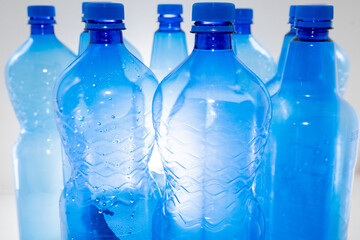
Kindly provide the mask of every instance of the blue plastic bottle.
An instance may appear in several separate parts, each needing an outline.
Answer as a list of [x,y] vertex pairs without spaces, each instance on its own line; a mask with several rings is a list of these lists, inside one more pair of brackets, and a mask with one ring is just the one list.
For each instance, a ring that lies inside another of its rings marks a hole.
[[[90,42],[89,35],[89,30],[85,28],[83,32],[80,35],[79,47],[78,54],[79,55],[85,51],[89,45],[89,40]],[[124,38],[123,39],[124,44],[129,51],[136,57],[141,61],[142,61],[142,58],[140,52],[129,42]],[[83,14],[86,12],[85,9],[87,4],[92,3],[90,2],[83,2],[82,5],[82,14],[83,12],[82,22],[86,22],[86,16]]]
[[358,133],[358,120],[355,111],[339,94],[337,90],[334,44],[327,33],[331,28],[333,16],[333,6],[296,6],[295,26],[298,30],[297,35],[290,43],[280,90],[272,99],[273,107],[273,115],[269,139],[256,181],[256,194],[266,218],[266,239],[283,240],[287,239],[298,240],[302,239],[313,240],[343,240],[347,238],[347,229],[349,218],[349,208],[355,163],[357,155]]
[[[285,63],[288,51],[290,41],[296,36],[296,30],[294,26],[294,22],[295,12],[296,5],[290,6],[289,17],[290,31],[286,34],[284,38],[280,57],[279,59],[277,72],[273,79],[270,80],[266,85],[267,89],[268,89],[271,96],[275,95],[279,89],[281,84],[281,79],[284,71]],[[345,92],[350,72],[350,66],[348,58],[345,52],[339,45],[335,43],[335,56],[337,64],[336,65],[338,86],[338,90],[339,94],[343,96]]]
[[284,36],[280,57],[278,62],[278,66],[276,74],[270,81],[266,83],[266,86],[271,96],[275,95],[278,91],[280,87],[281,83],[281,79],[284,71],[285,63],[288,51],[290,41],[296,36],[296,30],[294,26],[295,14],[295,10],[296,6],[292,5],[291,7],[290,5],[289,16],[290,31]]
[[233,34],[233,41],[234,49],[236,54],[243,63],[248,67],[265,83],[273,78],[276,72],[276,64],[273,58],[268,50],[255,39],[251,33],[251,25],[253,22],[253,9],[240,8],[242,9],[236,9],[235,14],[235,27],[236,33]]
[[165,192],[154,217],[154,232],[153,239],[191,239],[195,240],[222,239],[262,239],[263,218],[257,202],[254,198],[252,189],[254,177],[259,164],[267,137],[270,118],[270,101],[268,93],[260,79],[239,61],[232,49],[231,35],[234,31],[235,6],[231,3],[195,3],[193,7],[193,24],[192,31],[195,35],[195,48],[190,56],[180,67],[165,78],[160,84],[155,94],[153,105],[154,126],[156,130],[158,144],[163,160],[166,177],[166,187]]
[[66,185],[60,201],[62,230],[63,239],[151,239],[152,214],[158,201],[158,189],[148,170],[148,160],[151,153],[154,140],[154,134],[152,123],[151,103],[157,86],[157,82],[151,71],[127,50],[123,43],[122,32],[125,28],[123,21],[124,17],[124,9],[122,4],[112,3],[92,3],[87,6],[85,14],[87,18],[86,27],[89,31],[90,37],[90,44],[86,51],[77,58],[74,63],[70,65],[58,80],[55,90],[55,106],[58,128],[62,137],[63,144],[72,169],[71,176]]
[[28,6],[29,23],[31,27],[31,33],[27,41],[10,57],[5,70],[5,78],[10,98],[20,124],[20,134],[14,146],[13,153],[13,161],[15,188],[17,202],[18,218],[21,239],[36,239],[43,240],[60,239],[60,229],[58,201],[62,188],[61,153],[61,145],[59,136],[57,132],[52,104],[52,91],[57,77],[74,59],[75,55],[59,41],[54,34],[55,10],[54,6]]
[[188,55],[185,33],[181,29],[180,23],[184,20],[181,16],[183,12],[182,5],[178,4],[158,4],[158,13],[159,29],[155,32],[154,37],[153,44],[150,67],[158,79],[160,81],[179,65]]

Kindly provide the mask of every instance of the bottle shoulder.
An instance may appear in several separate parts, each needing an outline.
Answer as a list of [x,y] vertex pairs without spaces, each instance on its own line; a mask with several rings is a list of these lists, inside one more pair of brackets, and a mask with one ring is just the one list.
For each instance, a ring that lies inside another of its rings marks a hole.
[[256,107],[261,106],[265,109],[270,109],[270,102],[268,93],[260,79],[246,68],[236,57],[232,50],[228,50],[216,52],[209,51],[195,50],[184,63],[164,79],[160,84],[155,94],[154,103],[155,112],[160,107],[159,104],[165,109],[172,108],[180,98],[198,99],[202,99],[206,101],[223,102],[242,103],[247,102],[251,105]]
[[19,48],[12,54],[7,63],[7,68],[8,70],[11,66],[27,64],[42,64],[40,63],[48,64],[51,62],[55,62],[61,65],[60,68],[65,68],[69,63],[75,59],[75,54],[64,45],[58,40],[54,37],[45,38],[35,37],[29,37],[21,47]]
[[251,54],[255,55],[260,58],[267,59],[275,64],[275,62],[271,54],[254,36],[250,35],[237,35],[236,37],[235,35],[236,49],[238,50],[238,54],[246,56],[246,55]]
[[56,88],[56,96],[60,98],[65,95],[69,96],[74,93],[70,92],[75,90],[74,94],[83,94],[80,92],[88,92],[96,95],[97,92],[101,92],[106,94],[106,90],[113,93],[124,90],[139,91],[145,94],[152,91],[154,92],[157,86],[157,82],[151,71],[139,60],[134,56],[123,46],[114,46],[108,47],[97,45],[99,46],[91,46],[70,65],[57,80]]

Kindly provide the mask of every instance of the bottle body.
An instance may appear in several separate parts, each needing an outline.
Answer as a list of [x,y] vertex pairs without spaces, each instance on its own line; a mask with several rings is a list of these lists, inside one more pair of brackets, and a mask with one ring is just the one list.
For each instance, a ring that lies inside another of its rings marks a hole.
[[[58,201],[63,186],[62,182],[61,159],[61,146],[59,136],[57,132],[52,104],[52,92],[56,79],[60,74],[74,59],[74,54],[58,41],[54,34],[32,34],[28,40],[12,55],[6,66],[5,75],[9,95],[21,127],[20,134],[13,148],[13,161],[15,189],[16,194],[20,234],[21,239],[60,239],[60,229]],[[54,27],[44,25],[46,29]]]
[[266,239],[346,239],[349,214],[350,191],[352,184],[357,151],[358,135],[358,121],[355,111],[337,93],[333,42],[327,40],[316,42],[295,40],[291,41],[280,91],[273,98],[273,116],[269,139],[256,181],[255,192],[266,218]]
[[236,50],[236,54],[241,61],[261,79],[265,83],[272,79],[276,73],[276,64],[273,58],[269,52],[254,38],[252,34],[239,34],[235,33],[233,36],[233,41],[234,49]]
[[[156,92],[153,104],[154,126],[156,130],[158,144],[163,160],[166,177],[165,195],[159,205],[154,218],[154,228],[160,230],[153,233],[153,239],[261,239],[263,223],[261,211],[252,193],[252,184],[256,169],[260,161],[267,134],[267,129],[270,118],[270,105],[267,93],[260,80],[243,65],[236,57],[230,46],[228,49],[216,50],[195,49],[186,61],[175,71],[161,82]],[[214,39],[214,45],[223,43],[222,35],[226,35],[226,45],[231,43],[230,34],[203,34],[201,38]]]
[[[62,233],[63,239],[134,239],[149,239],[151,235],[151,219],[153,210],[157,202],[158,190],[148,170],[148,160],[151,153],[154,139],[151,118],[151,102],[157,83],[151,72],[135,57],[129,52],[123,44],[120,30],[94,31],[95,39],[104,40],[104,43],[91,43],[88,48],[69,68],[58,81],[55,106],[59,131],[63,138],[64,149],[71,167],[71,175],[66,185],[60,202],[61,208]],[[119,41],[112,43],[114,39]]]
[[[84,30],[80,35],[78,56],[79,55],[80,55],[86,50],[89,45],[90,38],[89,36],[89,32],[88,30]],[[124,44],[129,51],[137,58],[141,61],[142,61],[142,58],[140,52],[129,42],[125,39],[123,39]]]
[[180,30],[176,31],[166,31],[160,30],[156,32],[155,31],[152,51],[150,67],[160,82],[165,77],[180,64],[185,60],[188,55],[187,47],[186,42],[186,37],[184,32]]

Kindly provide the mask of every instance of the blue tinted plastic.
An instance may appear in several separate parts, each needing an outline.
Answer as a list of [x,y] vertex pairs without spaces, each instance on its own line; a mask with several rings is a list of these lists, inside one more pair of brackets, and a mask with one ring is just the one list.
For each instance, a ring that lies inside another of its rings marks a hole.
[[[267,88],[271,96],[275,95],[278,91],[280,87],[281,83],[281,78],[283,74],[286,59],[290,41],[294,38],[296,34],[296,30],[291,22],[291,15],[289,21],[291,25],[290,30],[285,36],[283,42],[282,48],[279,60],[276,74],[266,85]],[[339,45],[335,43],[335,50],[336,66],[338,86],[338,90],[339,94],[343,96],[345,92],[350,72],[350,66],[348,58],[345,52]],[[293,5],[290,11],[290,14],[294,14],[294,9],[297,7]]]
[[270,116],[270,102],[268,94],[262,82],[239,61],[231,48],[231,34],[207,33],[197,33],[195,39],[195,49],[184,63],[161,82],[155,94],[153,106],[154,125],[158,144],[163,160],[166,177],[166,188],[164,196],[157,209],[154,219],[153,239],[192,239],[196,240],[223,239],[261,239],[263,228],[263,218],[252,191],[253,180],[262,154],[267,135]]
[[335,43],[335,50],[336,66],[337,74],[338,86],[338,90],[339,94],[343,96],[345,93],[350,73],[350,63],[348,57],[346,53],[339,45]]
[[[80,35],[78,56],[79,55],[80,55],[88,48],[89,44],[89,32],[88,30],[84,30]],[[141,61],[142,61],[142,57],[139,51],[129,42],[125,39],[123,37],[123,42],[126,48],[137,58]]]
[[337,94],[336,72],[334,57],[334,43],[329,39],[327,30],[311,29],[298,29],[298,37],[291,41],[286,62],[285,69],[280,90],[272,99],[273,107],[273,115],[268,143],[265,152],[264,160],[260,167],[256,182],[256,196],[260,203],[266,219],[266,239],[282,240],[289,239],[298,240],[302,239],[331,240],[347,239],[347,229],[349,218],[349,206],[355,163],[357,154],[358,134],[358,120],[354,109]]
[[282,48],[278,64],[277,70],[275,76],[266,83],[266,86],[271,96],[275,95],[279,90],[280,88],[281,83],[281,79],[283,74],[289,46],[290,41],[295,37],[296,33],[296,29],[291,25],[290,31],[284,36]]
[[75,55],[55,37],[52,22],[49,24],[32,24],[31,29],[31,34],[29,38],[10,58],[5,69],[5,78],[10,98],[20,124],[20,134],[14,146],[13,153],[13,162],[16,198],[17,199],[18,219],[21,239],[37,239],[41,240],[60,239],[60,228],[58,203],[62,188],[61,147],[60,139],[56,128],[52,103],[52,91],[56,80],[60,73],[74,60]]
[[122,42],[122,34],[119,29],[109,30],[96,30],[90,29],[90,45],[62,75],[58,81],[55,93],[55,107],[58,125],[65,151],[71,166],[71,175],[66,185],[60,201],[61,211],[62,234],[64,239],[151,239],[151,232],[152,216],[158,200],[158,189],[148,170],[148,160],[152,150],[154,138],[154,132],[152,126],[151,102],[157,86],[157,82],[151,71],[129,52]]
[[[188,55],[185,33],[181,29],[180,25],[181,21],[177,16],[182,17],[179,15],[170,15],[170,17],[162,17],[159,23],[159,29],[155,32],[154,36],[151,59],[150,67],[158,79],[160,81],[180,64]],[[162,16],[166,16],[165,14]]]
[[[158,12],[161,13],[158,18],[159,22],[159,29],[155,32],[154,36],[151,59],[150,66],[151,69],[159,81],[160,81],[186,59],[188,55],[185,33],[181,29],[182,18],[180,14],[182,11],[182,5],[176,5],[177,7],[170,5],[172,7],[164,7],[164,5],[158,5]],[[164,172],[159,152],[157,146],[154,146],[154,150],[149,163],[149,167],[160,188],[163,190],[164,186]],[[172,14],[176,12],[180,13],[178,15]]]
[[[272,79],[276,73],[276,64],[273,58],[268,50],[261,44],[257,41],[251,33],[251,29],[250,20],[246,23],[238,21],[235,24],[236,33],[233,34],[233,43],[236,54],[243,63],[251,70],[265,83]],[[237,14],[244,12],[244,11],[236,11]],[[247,10],[245,12],[247,15]]]

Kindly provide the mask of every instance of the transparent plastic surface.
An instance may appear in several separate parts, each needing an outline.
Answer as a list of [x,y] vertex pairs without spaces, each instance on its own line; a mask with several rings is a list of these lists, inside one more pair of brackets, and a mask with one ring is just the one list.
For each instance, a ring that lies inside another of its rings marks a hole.
[[[154,219],[153,239],[261,239],[263,232],[263,219],[261,211],[253,195],[252,187],[255,174],[261,158],[267,136],[270,117],[270,102],[268,94],[262,82],[239,61],[230,47],[231,39],[230,34],[213,33],[215,34],[201,34],[196,41],[197,46],[187,60],[162,81],[156,91],[153,104],[154,125],[159,149],[162,157],[166,176],[165,194],[159,204]],[[227,44],[228,48],[220,48]]]
[[150,67],[156,76],[159,81],[162,81],[164,77],[165,77],[180,64],[185,60],[188,55],[185,32],[181,31],[158,31],[154,33],[154,38],[152,52]]
[[[285,63],[288,51],[290,41],[296,36],[296,31],[293,27],[285,36],[283,42],[282,48],[278,64],[278,68],[275,76],[270,81],[265,84],[271,96],[275,95],[279,91],[281,84],[281,79],[284,71]],[[338,91],[341,96],[345,95],[346,88],[348,81],[350,73],[350,64],[347,55],[343,49],[339,45],[335,43],[335,52],[336,66],[338,86]]]
[[287,55],[290,41],[294,38],[296,34],[296,30],[293,28],[284,36],[283,43],[281,53],[279,58],[277,71],[275,75],[271,80],[266,83],[266,86],[271,96],[275,95],[279,90],[281,85],[281,80],[284,70]]
[[[83,31],[80,35],[79,45],[79,49],[78,54],[79,55],[85,51],[89,45],[89,31]],[[141,61],[143,60],[141,55],[139,51],[129,42],[125,39],[123,37],[123,42],[127,49],[137,58]]]
[[338,89],[339,93],[343,96],[345,93],[350,73],[350,65],[348,57],[346,53],[339,45],[335,43],[335,51],[336,65],[337,73],[338,85]]
[[282,83],[280,90],[272,99],[273,107],[273,116],[270,131],[270,135],[263,160],[256,181],[255,192],[266,218],[266,239],[287,239],[298,240],[302,239],[331,240],[347,239],[347,231],[349,215],[350,196],[357,153],[358,135],[358,121],[356,113],[350,105],[338,95],[336,84],[336,74],[334,56],[334,43],[325,39],[317,41],[295,39],[291,41]]
[[[72,171],[60,201],[61,211],[62,235],[64,239],[151,239],[152,214],[157,203],[159,194],[156,184],[150,174],[148,168],[148,160],[152,150],[154,138],[152,123],[151,105],[157,82],[151,71],[132,55],[122,43],[120,30],[94,31],[94,38],[95,44],[90,44],[86,51],[65,71],[59,80],[56,89],[55,107],[57,118],[58,127],[61,134],[65,152],[68,158]],[[100,42],[107,37],[108,41]]]
[[[10,57],[5,70],[5,78],[11,101],[20,124],[20,134],[13,148],[13,164],[15,189],[17,202],[18,218],[21,239],[37,239],[41,240],[60,239],[60,227],[58,202],[62,188],[61,145],[55,122],[52,104],[52,92],[56,79],[60,74],[75,58],[74,54],[68,49],[52,34],[31,34],[28,40]],[[53,31],[51,26],[43,25]]]
[[235,33],[233,36],[233,43],[236,54],[239,59],[251,70],[265,83],[272,79],[276,73],[276,64],[273,58],[268,50],[263,46],[254,38],[252,34],[239,34]]

